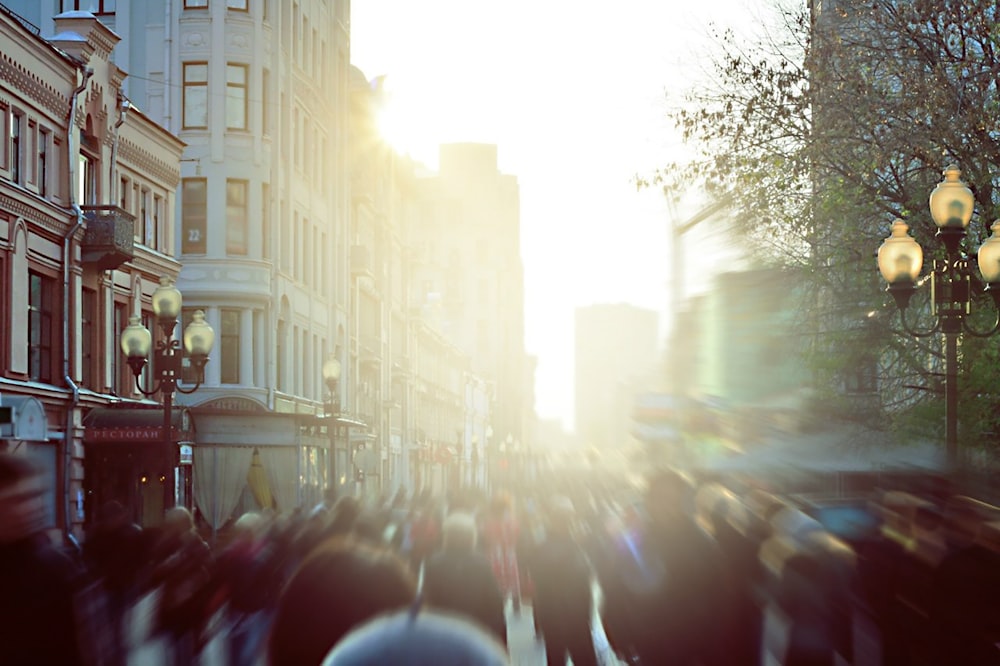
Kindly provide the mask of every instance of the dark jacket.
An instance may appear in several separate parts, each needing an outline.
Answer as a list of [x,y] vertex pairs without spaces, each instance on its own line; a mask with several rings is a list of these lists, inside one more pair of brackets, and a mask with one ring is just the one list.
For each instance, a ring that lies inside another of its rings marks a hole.
[[502,597],[490,564],[486,557],[475,551],[442,551],[431,557],[425,564],[424,579],[424,596],[430,605],[472,619],[493,633],[499,641],[506,644],[506,628]]
[[74,604],[79,572],[68,558],[48,543],[43,536],[0,545],[0,663],[13,665],[56,664],[71,666],[81,663],[76,632]]
[[550,534],[535,549],[527,564],[535,586],[534,614],[539,628],[545,633],[554,628],[587,630],[588,636],[592,610],[591,569],[590,564],[581,546],[568,535]]

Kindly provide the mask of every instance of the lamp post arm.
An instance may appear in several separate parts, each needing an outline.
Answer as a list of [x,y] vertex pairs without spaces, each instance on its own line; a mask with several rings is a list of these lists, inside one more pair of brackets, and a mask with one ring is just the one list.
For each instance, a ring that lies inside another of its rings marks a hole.
[[964,332],[974,337],[981,338],[985,338],[993,336],[1000,328],[1000,310],[995,313],[994,323],[988,330],[980,331],[969,325],[967,318],[963,320],[963,328]]
[[138,392],[147,397],[151,397],[160,392],[163,382],[158,380],[151,390],[147,390],[142,387],[140,380],[140,374],[134,374],[135,387]]
[[915,338],[927,337],[936,334],[940,329],[940,319],[937,319],[936,322],[932,328],[924,330],[916,329],[908,322],[906,313],[908,308],[900,308],[900,320],[904,331]]

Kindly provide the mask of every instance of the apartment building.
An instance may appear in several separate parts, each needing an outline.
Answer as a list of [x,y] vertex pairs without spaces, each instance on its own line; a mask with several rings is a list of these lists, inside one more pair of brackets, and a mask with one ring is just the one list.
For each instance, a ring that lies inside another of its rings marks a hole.
[[[100,503],[117,499],[141,512],[176,500],[175,486],[184,487],[190,475],[179,459],[176,442],[140,441],[119,435],[126,432],[161,433],[147,427],[154,403],[142,400],[118,347],[118,335],[132,314],[154,328],[151,297],[161,277],[176,278],[181,267],[174,253],[173,220],[183,144],[140,110],[129,107],[121,87],[128,74],[112,61],[119,37],[87,12],[65,12],[50,20],[54,37],[45,39],[37,25],[0,4],[0,137],[0,289],[0,421],[1,448],[35,458],[44,469],[49,486],[47,506],[50,525],[78,532]],[[109,413],[112,404],[119,407],[103,426],[85,423],[84,415]]]

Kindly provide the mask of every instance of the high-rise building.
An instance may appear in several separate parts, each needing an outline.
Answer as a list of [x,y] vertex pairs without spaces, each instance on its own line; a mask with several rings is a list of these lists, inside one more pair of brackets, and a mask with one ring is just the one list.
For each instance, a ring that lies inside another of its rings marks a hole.
[[527,443],[527,423],[533,413],[533,394],[528,389],[530,368],[524,347],[524,283],[520,244],[520,215],[519,190],[516,177],[499,172],[496,145],[459,143],[440,146],[439,173],[421,179],[421,208],[414,220],[409,241],[413,252],[412,303],[471,359],[471,371],[494,382],[492,427],[494,442],[510,440]]

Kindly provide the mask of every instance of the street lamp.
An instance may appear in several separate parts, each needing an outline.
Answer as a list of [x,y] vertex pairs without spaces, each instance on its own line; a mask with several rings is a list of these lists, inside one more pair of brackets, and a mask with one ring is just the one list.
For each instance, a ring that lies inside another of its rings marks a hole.
[[329,461],[329,487],[334,490],[339,489],[339,479],[337,475],[336,457],[337,453],[337,421],[340,411],[340,397],[338,391],[338,386],[342,370],[341,363],[335,354],[330,354],[322,366],[322,375],[330,393],[330,400],[328,413]]
[[974,292],[984,292],[992,296],[996,309],[1000,310],[1000,220],[993,223],[991,237],[979,248],[977,262],[983,281],[974,274],[969,257],[962,251],[961,244],[972,216],[975,200],[972,192],[960,178],[961,173],[956,165],[945,168],[943,181],[937,185],[930,195],[929,204],[931,215],[938,228],[936,235],[945,247],[946,258],[934,260],[930,274],[932,314],[937,318],[934,326],[927,330],[918,330],[909,323],[906,316],[909,301],[916,289],[923,261],[923,252],[920,246],[907,232],[909,227],[900,219],[894,221],[890,235],[878,250],[878,266],[900,311],[903,328],[913,337],[925,337],[941,332],[945,338],[946,453],[949,467],[954,470],[959,463],[957,428],[957,353],[959,336],[964,332],[976,337],[990,337],[1000,328],[1000,315],[988,331],[976,331],[967,321]]
[[[154,349],[152,333],[141,323],[140,316],[134,315],[130,316],[128,326],[121,332],[120,345],[134,377],[136,389],[145,396],[150,397],[158,392],[162,392],[164,453],[170,454],[172,446],[172,409],[175,390],[186,394],[193,393],[204,380],[204,369],[214,342],[214,329],[206,322],[203,310],[194,311],[193,318],[183,332],[183,347],[195,371],[195,382],[189,389],[177,385],[181,378],[183,354],[180,341],[172,337],[182,308],[182,296],[170,277],[162,277],[159,285],[152,295],[152,306],[163,337],[156,340]],[[141,374],[147,364],[151,350],[154,355],[155,384],[151,390],[144,389],[140,381]]]

